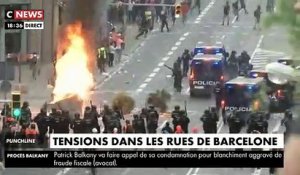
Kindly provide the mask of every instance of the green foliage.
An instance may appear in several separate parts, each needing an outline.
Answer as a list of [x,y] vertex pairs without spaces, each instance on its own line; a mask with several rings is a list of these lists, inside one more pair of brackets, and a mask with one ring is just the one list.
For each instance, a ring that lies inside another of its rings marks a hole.
[[148,96],[147,100],[146,102],[148,106],[150,104],[160,109],[160,112],[166,112],[168,108],[167,103],[171,100],[171,96],[167,91],[163,89],[164,90],[158,90],[154,93],[150,93]]
[[122,92],[115,95],[115,96],[112,101],[112,106],[115,107],[116,107],[122,110],[123,114],[128,114],[133,110],[135,106],[135,102],[133,98],[128,95],[127,93]]
[[294,6],[296,2],[296,0],[277,0],[277,2],[276,6],[277,10],[275,14],[270,14],[265,18],[264,23],[264,27],[268,28],[274,25],[281,25],[287,28],[287,29],[289,33],[289,41],[292,46],[293,47],[295,52],[299,52],[300,42],[300,14],[297,14],[294,9]]

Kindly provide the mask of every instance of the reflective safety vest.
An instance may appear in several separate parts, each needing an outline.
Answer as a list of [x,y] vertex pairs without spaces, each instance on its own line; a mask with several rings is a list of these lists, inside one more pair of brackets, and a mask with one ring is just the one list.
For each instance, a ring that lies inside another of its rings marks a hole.
[[103,47],[102,47],[98,49],[98,58],[102,58],[101,57],[103,54],[103,58],[106,59],[106,49]]

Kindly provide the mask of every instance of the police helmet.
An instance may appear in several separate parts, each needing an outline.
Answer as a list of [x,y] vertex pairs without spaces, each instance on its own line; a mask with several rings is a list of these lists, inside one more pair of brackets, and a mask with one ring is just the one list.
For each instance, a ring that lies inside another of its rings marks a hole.
[[86,106],[85,109],[85,111],[88,111],[92,109],[88,106]]
[[98,130],[95,128],[93,128],[92,131],[92,133],[98,133]]
[[178,105],[177,105],[173,108],[176,110],[180,110],[180,106]]
[[189,53],[189,51],[190,50],[186,49],[185,48],[184,53]]
[[137,119],[139,115],[137,114],[133,114],[133,118],[136,119]]
[[23,103],[23,107],[29,107],[29,102],[25,101]]
[[211,113],[210,112],[209,110],[205,110],[204,113],[205,114],[207,115]]
[[167,121],[165,125],[167,126],[170,126],[170,123],[168,122]]
[[75,118],[79,118],[80,116],[80,114],[79,113],[75,113],[74,116]]

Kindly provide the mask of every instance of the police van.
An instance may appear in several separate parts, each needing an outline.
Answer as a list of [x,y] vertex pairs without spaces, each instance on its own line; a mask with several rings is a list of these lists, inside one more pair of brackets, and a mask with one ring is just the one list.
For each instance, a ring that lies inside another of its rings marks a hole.
[[229,114],[234,111],[238,112],[243,117],[243,121],[245,122],[247,121],[249,116],[253,111],[260,110],[262,109],[264,101],[265,100],[262,100],[267,98],[265,93],[261,91],[261,87],[263,86],[264,82],[264,78],[259,77],[257,78],[241,77],[239,76],[229,81],[224,84],[224,90],[223,99],[221,102],[222,113],[223,117],[225,117]]
[[198,55],[195,55],[191,62],[190,67],[189,83],[190,91],[190,96],[193,96],[197,94],[206,95],[210,96],[213,92],[214,88],[217,83],[219,83],[223,82],[224,78],[223,73],[224,69],[223,62],[223,56],[222,54],[210,55],[200,54],[196,54]]

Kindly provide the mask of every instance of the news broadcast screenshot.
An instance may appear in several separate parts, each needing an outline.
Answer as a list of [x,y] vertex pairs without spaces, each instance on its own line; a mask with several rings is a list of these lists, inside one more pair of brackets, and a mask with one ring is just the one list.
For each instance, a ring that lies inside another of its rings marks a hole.
[[300,42],[300,1],[292,0],[0,0],[0,175],[264,175],[300,175],[300,85],[300,58],[299,54]]

